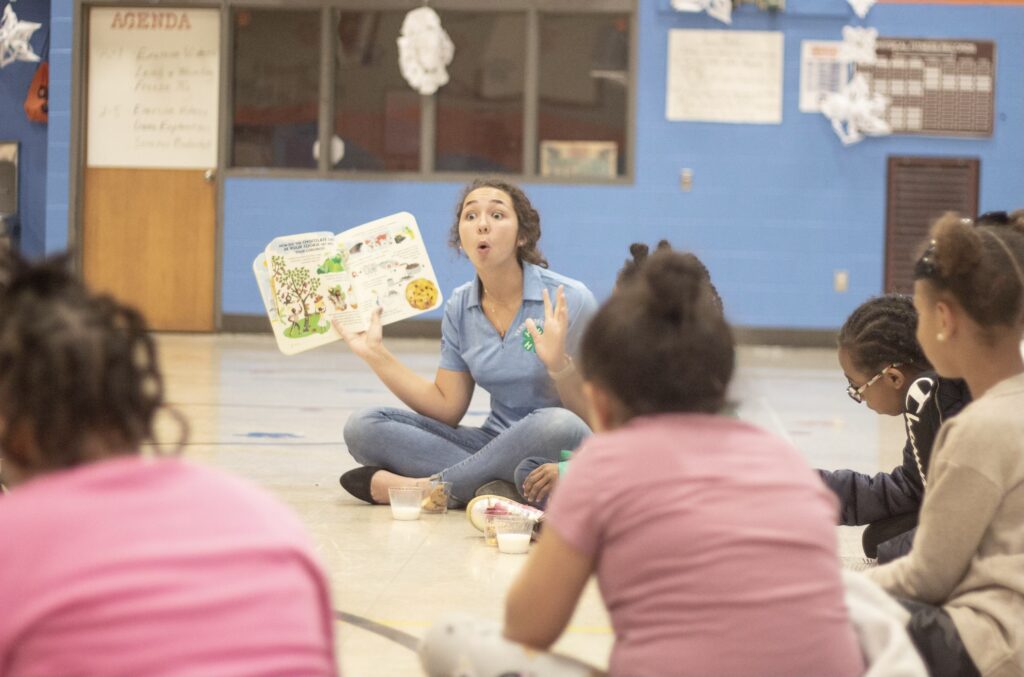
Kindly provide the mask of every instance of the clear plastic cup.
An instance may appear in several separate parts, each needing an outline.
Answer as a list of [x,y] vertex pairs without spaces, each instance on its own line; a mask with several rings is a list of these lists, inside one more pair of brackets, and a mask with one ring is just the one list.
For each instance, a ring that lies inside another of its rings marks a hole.
[[524,517],[508,515],[510,516],[497,516],[493,518],[495,533],[499,552],[510,554],[524,554],[528,552],[533,530],[534,522]]
[[448,504],[451,493],[451,482],[435,480],[430,483],[428,488],[424,490],[424,494],[421,504],[421,509],[423,513],[437,514],[444,514],[447,512]]
[[485,513],[484,518],[484,529],[483,531],[486,545],[491,546],[497,546],[496,531],[496,524],[497,520],[506,516],[505,514],[499,514],[491,511]]
[[393,487],[388,489],[392,515],[393,519],[406,521],[419,519],[421,511],[421,503],[423,491],[420,487]]

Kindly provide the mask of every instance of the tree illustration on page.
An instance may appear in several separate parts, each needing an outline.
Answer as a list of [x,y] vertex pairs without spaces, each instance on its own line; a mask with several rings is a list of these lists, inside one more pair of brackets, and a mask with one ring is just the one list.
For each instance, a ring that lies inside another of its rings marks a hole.
[[320,286],[321,279],[311,276],[307,268],[286,268],[283,256],[272,256],[272,275],[275,285],[279,292],[281,302],[286,305],[286,312],[282,314],[297,325],[299,318],[298,314],[300,311],[304,326],[300,330],[302,336],[310,332],[310,313],[308,304]]

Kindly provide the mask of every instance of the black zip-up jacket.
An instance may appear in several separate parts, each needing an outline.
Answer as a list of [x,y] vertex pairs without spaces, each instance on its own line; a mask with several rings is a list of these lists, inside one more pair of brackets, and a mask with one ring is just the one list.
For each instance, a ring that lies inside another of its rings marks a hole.
[[903,415],[907,434],[902,464],[889,473],[879,473],[873,476],[849,470],[818,471],[823,480],[840,500],[840,524],[848,526],[869,524],[881,519],[919,511],[927,481],[927,476],[932,447],[939,428],[946,419],[956,414],[972,400],[964,381],[941,378],[933,372],[926,372],[917,377],[908,390],[906,398],[906,411]]

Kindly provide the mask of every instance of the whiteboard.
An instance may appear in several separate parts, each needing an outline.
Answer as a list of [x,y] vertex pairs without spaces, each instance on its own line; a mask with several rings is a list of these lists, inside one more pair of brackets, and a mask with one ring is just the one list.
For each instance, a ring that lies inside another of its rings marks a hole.
[[678,29],[669,31],[666,114],[668,120],[763,124],[781,124],[783,92],[783,36],[781,32],[757,31],[735,31]]
[[219,9],[148,7],[91,8],[90,13],[87,122],[87,165],[93,167],[172,168],[209,168],[217,166],[219,67]]

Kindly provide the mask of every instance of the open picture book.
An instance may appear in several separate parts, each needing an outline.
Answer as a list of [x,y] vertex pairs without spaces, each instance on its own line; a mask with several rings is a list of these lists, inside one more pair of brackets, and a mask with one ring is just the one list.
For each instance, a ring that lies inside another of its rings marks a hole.
[[389,324],[440,307],[443,298],[414,217],[405,211],[334,234],[330,232],[313,232],[275,238],[253,262],[253,269],[279,349],[286,354],[294,354],[339,340],[341,336],[331,324],[334,319],[352,331],[364,331],[369,325],[371,314],[376,307],[382,308],[381,324]]

